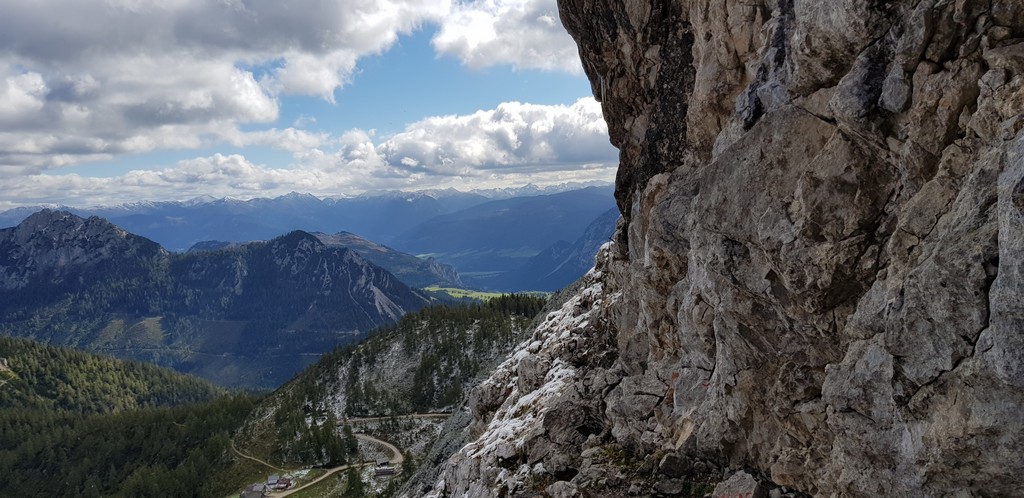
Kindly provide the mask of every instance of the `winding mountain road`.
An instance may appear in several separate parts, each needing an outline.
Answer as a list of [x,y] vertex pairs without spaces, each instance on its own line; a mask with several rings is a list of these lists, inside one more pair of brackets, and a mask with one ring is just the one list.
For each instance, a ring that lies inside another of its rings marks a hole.
[[357,423],[381,421],[392,419],[398,420],[405,419],[426,419],[430,418],[435,419],[447,418],[452,415],[449,413],[424,413],[420,414],[413,414],[392,416],[378,417],[354,418],[345,419],[350,423]]
[[[322,475],[302,486],[284,491],[278,491],[270,492],[268,496],[275,498],[282,498],[312,486],[332,475],[350,468],[360,468],[373,465],[376,462],[364,462],[355,464],[347,464],[329,469]],[[393,456],[390,460],[393,465],[404,463],[404,457],[401,451],[394,445],[385,441],[363,434],[355,434],[355,438],[365,441],[383,446],[392,452]],[[269,468],[282,472],[290,472],[287,470],[273,465],[256,457],[243,453],[235,447],[234,441],[231,441],[231,450],[240,457],[259,463]]]
[[394,455],[390,460],[391,464],[396,465],[404,462],[404,457],[401,451],[395,446],[385,441],[363,434],[355,434],[356,438],[383,446],[389,449]]
[[302,486],[284,491],[276,492],[270,492],[267,496],[274,498],[284,497],[303,490],[316,484],[330,476],[338,472],[346,470],[350,468],[361,468],[375,464],[372,462],[363,462],[365,463],[352,464],[348,464],[326,470],[328,471],[319,477]]
[[239,456],[249,460],[254,461],[272,469],[277,470],[283,472],[287,472],[287,470],[281,468],[273,465],[269,463],[257,458],[243,453],[236,448],[233,439],[231,445],[232,450]]

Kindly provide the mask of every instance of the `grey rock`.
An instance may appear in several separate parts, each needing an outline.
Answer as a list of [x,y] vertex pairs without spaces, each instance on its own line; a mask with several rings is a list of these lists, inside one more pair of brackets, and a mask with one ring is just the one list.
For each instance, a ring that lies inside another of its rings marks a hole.
[[666,496],[675,496],[679,495],[683,492],[685,484],[682,480],[676,479],[665,479],[667,480],[658,481],[653,487],[653,491],[659,495]]
[[[538,361],[519,368],[524,359],[513,357],[491,377],[507,390],[479,435],[447,464],[442,490],[456,496],[473,485],[459,478],[460,469],[472,467],[484,490],[533,479],[528,472],[494,470],[498,455],[510,448],[518,459],[543,446],[543,460],[572,462],[583,476],[598,468],[647,469],[664,473],[676,467],[644,456],[671,454],[710,461],[705,469],[747,468],[771,480],[744,492],[768,494],[768,487],[821,496],[1008,496],[1024,485],[1024,338],[1024,113],[1023,6],[1018,2],[890,2],[694,1],[661,3],[657,8],[607,0],[560,0],[561,19],[579,45],[584,68],[601,95],[611,140],[622,152],[616,195],[625,219],[576,298],[534,333]],[[577,438],[571,423],[543,423],[547,419],[574,422],[583,413],[593,434]],[[596,496],[616,496],[610,488],[590,480],[578,490]],[[622,449],[619,455],[592,451],[581,459],[585,445]],[[677,479],[702,474],[696,464]]]
[[752,476],[744,471],[741,471],[734,474],[727,480],[718,484],[715,488],[713,494],[716,497],[735,498],[768,498],[768,491]]
[[545,492],[553,498],[570,498],[578,496],[580,495],[575,485],[570,482],[564,481],[558,481],[546,487]]
[[668,453],[659,461],[658,468],[659,472],[670,477],[682,477],[691,471],[692,467],[689,461],[681,457],[675,453]]
[[883,82],[882,91],[879,103],[881,107],[892,112],[900,113],[906,110],[910,104],[911,92],[911,86],[902,67],[894,65]]

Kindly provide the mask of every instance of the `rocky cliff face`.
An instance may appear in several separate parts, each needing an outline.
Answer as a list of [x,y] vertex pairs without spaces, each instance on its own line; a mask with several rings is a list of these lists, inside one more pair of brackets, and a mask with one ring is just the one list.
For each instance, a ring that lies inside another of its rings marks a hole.
[[998,0],[836,1],[783,0],[663,1],[560,0],[561,19],[576,39],[595,94],[602,102],[613,144],[622,150],[616,197],[623,214],[615,242],[604,249],[584,291],[536,331],[533,342],[507,361],[471,398],[474,440],[449,462],[433,492],[442,496],[539,494],[600,496],[701,494],[742,467],[759,481],[760,490],[826,496],[1011,496],[1019,493],[1024,477],[1024,258],[1024,3]]
[[116,271],[130,273],[140,267],[166,260],[169,254],[152,241],[129,233],[98,217],[82,218],[66,212],[45,209],[30,216],[17,226],[0,230],[0,291],[18,291],[30,285],[60,285],[79,277],[79,273],[86,271]]

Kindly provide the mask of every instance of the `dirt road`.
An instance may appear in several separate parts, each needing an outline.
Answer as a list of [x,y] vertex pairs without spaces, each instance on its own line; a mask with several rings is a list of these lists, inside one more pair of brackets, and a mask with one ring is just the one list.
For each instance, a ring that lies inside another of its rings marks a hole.
[[232,450],[239,456],[249,460],[254,461],[272,469],[284,472],[287,472],[287,470],[281,468],[268,463],[262,460],[252,456],[242,453],[235,447],[233,439],[231,445]]
[[268,496],[272,498],[278,498],[291,495],[316,484],[330,476],[338,472],[346,470],[350,468],[360,468],[373,465],[373,462],[366,462],[362,463],[342,465],[331,469],[328,469],[326,473],[312,481],[302,486],[285,491],[275,492],[270,492]]
[[398,448],[390,443],[372,437],[364,434],[355,434],[356,438],[360,439],[387,447],[394,455],[390,462],[393,466],[404,462],[404,456]]
[[[314,485],[332,475],[350,468],[360,468],[373,465],[376,462],[364,462],[355,464],[347,464],[329,469],[322,475],[310,482],[302,486],[284,491],[277,491],[271,492],[267,495],[272,498],[280,498],[285,497]],[[394,445],[388,442],[363,434],[355,434],[355,438],[382,446],[388,449],[394,455],[390,460],[391,465],[397,465],[404,462],[404,457],[401,451]],[[234,446],[233,440],[231,443],[232,450],[239,456],[246,459],[257,462],[273,469],[283,472],[289,471],[272,465],[264,461],[241,452]],[[420,414],[412,416],[417,418],[436,417],[447,417],[447,414]],[[364,421],[368,419],[359,419]],[[383,417],[380,420],[387,418]]]
[[423,419],[427,418],[440,419],[451,417],[451,413],[425,413],[423,414],[397,415],[398,416],[382,417],[352,418],[346,419],[350,423],[356,423],[382,421],[392,419],[399,420],[412,418],[417,419]]

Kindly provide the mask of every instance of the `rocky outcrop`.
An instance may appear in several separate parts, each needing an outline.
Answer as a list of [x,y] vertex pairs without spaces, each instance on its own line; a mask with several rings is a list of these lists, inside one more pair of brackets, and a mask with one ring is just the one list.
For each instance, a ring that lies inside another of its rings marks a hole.
[[476,438],[449,462],[433,492],[440,496],[544,494],[552,496],[701,495],[743,468],[769,496],[798,493],[820,496],[1014,496],[1024,483],[1024,298],[1024,3],[992,0],[920,0],[907,2],[775,0],[616,2],[605,0],[560,0],[562,20],[576,40],[595,95],[602,101],[612,143],[622,151],[616,196],[623,214],[615,242],[604,250],[589,286],[546,325],[471,398]]
[[140,267],[168,259],[168,253],[152,241],[129,233],[98,217],[82,218],[63,211],[44,209],[28,217],[18,226],[0,230],[0,291],[18,291],[32,285],[60,285],[79,278],[82,271],[119,271],[127,273]]

